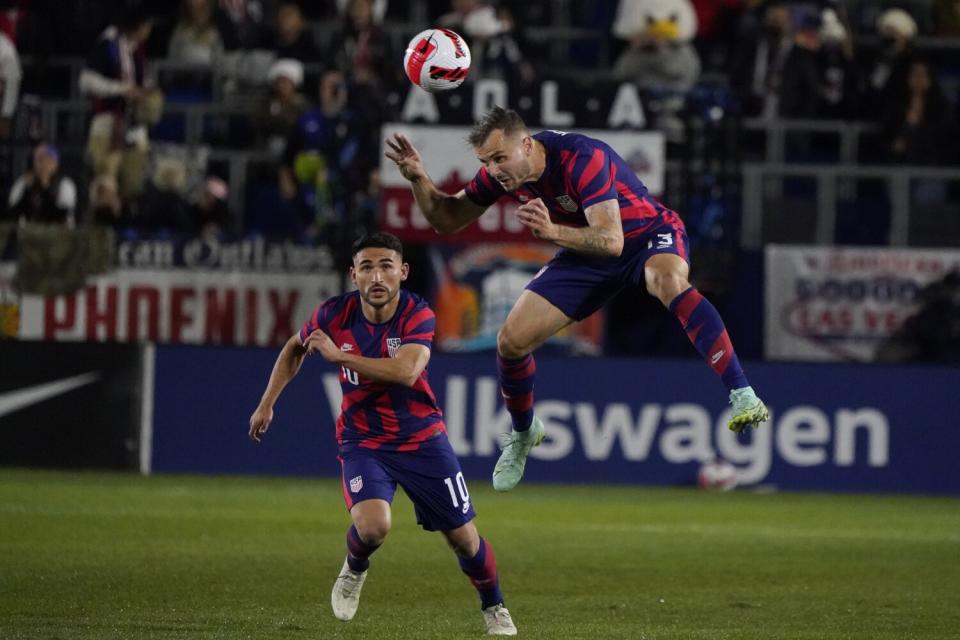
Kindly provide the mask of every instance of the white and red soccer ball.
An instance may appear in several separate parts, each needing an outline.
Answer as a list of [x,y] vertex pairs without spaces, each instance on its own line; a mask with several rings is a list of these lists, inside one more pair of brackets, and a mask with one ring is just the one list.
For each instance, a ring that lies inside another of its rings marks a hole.
[[702,463],[697,475],[697,484],[702,489],[721,491],[728,491],[733,489],[738,485],[737,471],[736,467],[731,463],[720,458],[713,458]]
[[469,73],[471,58],[469,47],[460,35],[449,29],[438,28],[425,30],[414,37],[409,43],[404,55],[404,68],[407,76],[412,83],[429,92],[440,92],[453,89],[461,85]]

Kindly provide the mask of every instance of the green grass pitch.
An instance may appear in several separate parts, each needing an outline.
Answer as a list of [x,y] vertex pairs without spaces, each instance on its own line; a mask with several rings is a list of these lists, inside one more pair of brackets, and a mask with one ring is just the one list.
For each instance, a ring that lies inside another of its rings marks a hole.
[[[960,500],[929,498],[746,493],[708,494],[692,490],[522,484],[513,493],[498,494],[476,479],[471,487],[478,512],[477,527],[495,545],[506,601],[524,638],[562,639],[895,639],[960,637]],[[183,477],[0,470],[0,639],[99,639],[424,639],[481,638],[483,627],[477,598],[439,534],[424,533],[415,525],[411,505],[401,492],[395,503],[393,532],[374,558],[357,617],[348,624],[332,618],[328,592],[342,561],[347,518],[338,484],[334,480]]]

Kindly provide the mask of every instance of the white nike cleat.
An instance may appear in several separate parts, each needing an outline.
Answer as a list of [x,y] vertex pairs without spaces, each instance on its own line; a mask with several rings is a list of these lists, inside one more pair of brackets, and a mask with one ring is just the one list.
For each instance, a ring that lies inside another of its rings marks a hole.
[[493,485],[496,491],[508,491],[514,488],[520,481],[523,475],[527,458],[532,447],[539,445],[545,439],[545,429],[539,418],[534,417],[530,428],[525,431],[512,431],[506,438],[503,450],[495,466],[493,474]]
[[757,428],[763,422],[770,419],[769,411],[765,405],[756,395],[752,387],[748,386],[743,388],[736,389],[730,392],[730,403],[733,408],[732,415],[728,424],[729,430],[740,433],[749,428]]
[[513,622],[509,611],[501,603],[482,610],[487,631],[487,635],[495,635],[512,636],[517,635],[517,629]]
[[357,572],[351,569],[346,559],[345,559],[339,575],[333,587],[331,594],[331,604],[335,617],[340,620],[349,621],[353,619],[358,608],[361,590],[367,575],[367,571]]

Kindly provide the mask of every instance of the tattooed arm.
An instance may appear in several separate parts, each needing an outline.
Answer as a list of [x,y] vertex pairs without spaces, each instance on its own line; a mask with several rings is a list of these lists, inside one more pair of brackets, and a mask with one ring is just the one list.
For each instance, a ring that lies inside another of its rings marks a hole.
[[536,237],[584,254],[603,256],[619,256],[623,249],[624,240],[618,201],[613,199],[600,202],[589,207],[585,211],[588,227],[569,227],[553,223],[546,207],[540,199],[535,199],[519,207],[517,214],[521,222],[530,229]]

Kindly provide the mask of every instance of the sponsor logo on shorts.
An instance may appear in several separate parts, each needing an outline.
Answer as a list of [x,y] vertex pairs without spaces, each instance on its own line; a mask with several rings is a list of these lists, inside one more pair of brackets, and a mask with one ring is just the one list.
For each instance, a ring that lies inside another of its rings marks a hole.
[[363,486],[363,481],[362,476],[356,476],[349,481],[350,491],[353,493],[358,493],[362,490]]
[[393,358],[397,356],[398,349],[401,345],[401,338],[387,338],[386,341],[387,349],[389,357]]
[[354,348],[352,344],[348,343],[343,343],[339,349],[343,352],[349,352],[353,350]]

